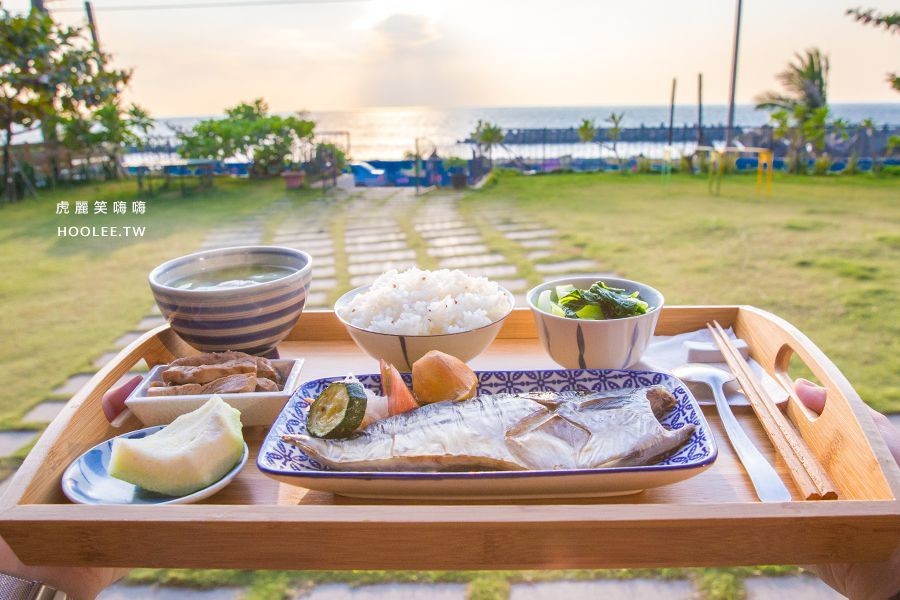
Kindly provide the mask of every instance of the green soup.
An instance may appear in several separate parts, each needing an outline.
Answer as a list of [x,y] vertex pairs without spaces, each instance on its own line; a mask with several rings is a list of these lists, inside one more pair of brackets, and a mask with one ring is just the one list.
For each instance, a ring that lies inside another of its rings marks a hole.
[[245,265],[247,266],[231,267],[203,271],[173,280],[167,285],[180,289],[202,291],[228,289],[257,285],[286,277],[298,271],[290,267],[262,265]]

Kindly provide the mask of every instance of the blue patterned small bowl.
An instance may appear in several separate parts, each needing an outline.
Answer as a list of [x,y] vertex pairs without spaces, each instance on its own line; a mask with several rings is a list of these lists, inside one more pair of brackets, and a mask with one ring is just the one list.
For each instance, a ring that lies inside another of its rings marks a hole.
[[[526,299],[534,317],[539,339],[551,358],[566,369],[622,369],[630,367],[640,360],[651,340],[664,304],[664,297],[659,291],[643,283],[625,279],[601,276],[577,276],[546,282],[527,292]],[[650,305],[646,314],[626,318],[601,320],[581,319],[571,319],[550,314],[537,307],[538,298],[543,291],[568,283],[580,289],[586,289],[599,280],[603,280],[608,286],[639,292],[641,298]]]
[[[270,352],[287,336],[301,315],[311,283],[312,260],[308,253],[288,248],[273,246],[245,246],[199,252],[171,260],[155,268],[149,275],[149,283],[161,312],[176,333],[193,347],[206,352],[234,350],[260,355]],[[190,275],[219,269],[257,265],[295,269],[290,275],[271,281],[247,286],[210,290],[194,290],[171,287],[171,283]]]

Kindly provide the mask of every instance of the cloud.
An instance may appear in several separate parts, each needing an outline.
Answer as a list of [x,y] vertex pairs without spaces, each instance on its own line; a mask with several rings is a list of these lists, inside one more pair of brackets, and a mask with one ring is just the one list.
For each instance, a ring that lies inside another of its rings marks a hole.
[[478,88],[480,79],[472,65],[467,63],[458,41],[446,35],[435,18],[426,15],[394,13],[372,26],[370,51],[364,75],[360,80],[359,96],[365,105],[376,106],[428,105],[437,106],[450,106],[461,103],[473,88]]
[[434,21],[425,15],[407,14],[392,14],[374,26],[373,30],[383,47],[389,51],[402,50],[426,45],[437,41],[441,36]]

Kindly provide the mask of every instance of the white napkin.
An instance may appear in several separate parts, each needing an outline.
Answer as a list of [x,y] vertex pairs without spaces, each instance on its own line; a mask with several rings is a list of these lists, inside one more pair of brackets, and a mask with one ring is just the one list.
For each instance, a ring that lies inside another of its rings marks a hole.
[[[651,341],[640,362],[630,368],[635,369],[646,369],[670,373],[672,369],[688,363],[688,353],[684,343],[689,341],[716,344],[710,332],[706,328],[673,336],[654,336]],[[788,393],[754,360],[750,358],[749,363],[752,370],[772,399],[779,405],[788,399]],[[726,396],[730,405],[750,405],[741,390],[736,380],[725,385]],[[688,384],[692,393],[701,404],[714,404],[711,389],[704,384]],[[725,362],[706,363],[730,373],[731,371]],[[726,332],[730,339],[737,339],[732,329],[728,328]]]

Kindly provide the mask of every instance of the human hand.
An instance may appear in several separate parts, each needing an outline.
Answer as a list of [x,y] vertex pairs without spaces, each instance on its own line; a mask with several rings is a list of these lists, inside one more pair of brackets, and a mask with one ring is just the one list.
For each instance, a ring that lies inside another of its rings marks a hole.
[[[21,579],[39,581],[63,591],[74,600],[92,600],[104,589],[127,574],[130,569],[65,567],[34,567],[23,564],[4,540],[0,537],[0,573],[8,574]],[[125,408],[124,401],[142,380],[142,376],[135,376],[126,383],[107,392],[102,398],[102,409],[110,422]]]
[[[815,565],[806,567],[830,586],[842,594],[854,600],[877,600],[897,598],[900,594],[900,548],[897,548],[887,561],[878,563],[852,563]],[[794,388],[797,396],[804,405],[819,414],[823,410],[827,399],[825,389],[803,378],[795,380]],[[886,416],[870,408],[871,415],[895,461],[900,465],[900,430],[893,426]]]
[[25,565],[21,562],[4,540],[0,537],[0,572],[22,579],[39,581],[56,588],[66,593],[68,597],[74,600],[93,600],[104,589],[127,574],[129,569],[71,567],[37,567]]

